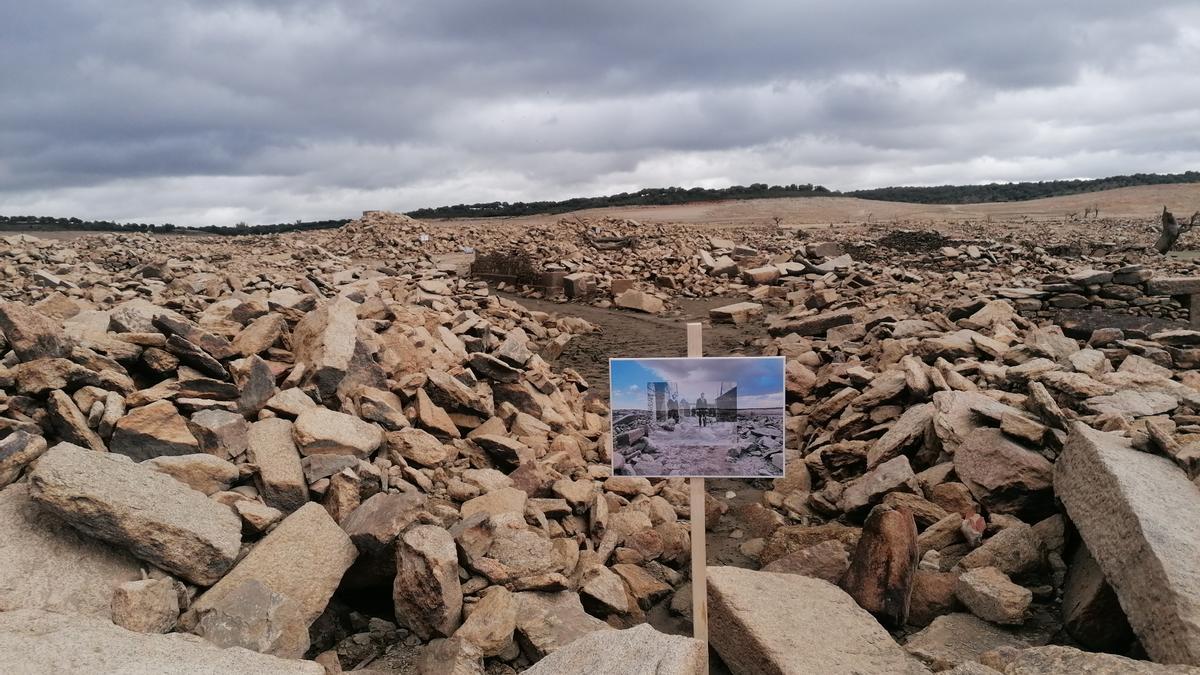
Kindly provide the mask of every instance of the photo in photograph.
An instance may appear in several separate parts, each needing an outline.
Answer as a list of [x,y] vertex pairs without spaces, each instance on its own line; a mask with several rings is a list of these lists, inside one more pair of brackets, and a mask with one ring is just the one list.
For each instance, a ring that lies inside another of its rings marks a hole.
[[679,358],[610,359],[610,376],[614,474],[653,477],[726,477],[753,478],[781,477],[784,473],[784,357],[703,357]]

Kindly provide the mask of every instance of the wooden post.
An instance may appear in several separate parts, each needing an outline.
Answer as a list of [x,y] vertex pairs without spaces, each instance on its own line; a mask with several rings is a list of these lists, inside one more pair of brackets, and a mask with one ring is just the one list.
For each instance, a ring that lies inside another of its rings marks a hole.
[[[706,555],[705,496],[705,482],[703,478],[690,478],[690,502],[689,507],[690,529],[693,631],[694,638],[704,645],[704,658],[702,672],[708,673],[708,633]],[[687,323],[687,354],[689,358],[702,356],[702,324],[698,322]]]

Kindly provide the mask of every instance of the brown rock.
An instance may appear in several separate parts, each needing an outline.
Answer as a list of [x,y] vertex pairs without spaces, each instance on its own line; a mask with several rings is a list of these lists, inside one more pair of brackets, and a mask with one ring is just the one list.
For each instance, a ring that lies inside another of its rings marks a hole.
[[835,584],[839,582],[850,566],[850,559],[845,546],[840,541],[832,539],[783,556],[764,566],[762,571],[803,575],[821,579]]
[[258,487],[265,503],[286,513],[291,513],[308,502],[308,489],[298,451],[293,441],[292,423],[279,418],[268,418],[251,424],[247,438],[248,458],[259,468],[256,477]]
[[1052,465],[1044,457],[1010,440],[999,430],[987,428],[977,430],[964,439],[954,454],[955,472],[980,503],[991,512],[1010,514],[1033,520],[1049,515],[1053,508]]
[[474,646],[481,656],[498,656],[508,651],[513,643],[513,637],[516,627],[518,605],[516,597],[504,587],[494,586],[486,591],[463,624],[455,633],[455,637],[463,640]]
[[955,594],[958,573],[946,572],[918,569],[914,575],[910,600],[909,625],[925,627],[938,617],[960,610],[961,604]]
[[143,633],[166,633],[174,627],[180,612],[178,595],[174,583],[169,579],[148,579],[127,582],[118,586],[113,595],[112,606],[112,622],[128,630]]
[[902,626],[907,622],[912,581],[917,565],[917,533],[915,523],[910,512],[881,505],[872,509],[864,524],[861,537],[851,558],[850,566],[840,585],[863,607],[887,625]]
[[393,593],[397,621],[406,626],[426,641],[435,635],[452,636],[460,624],[462,608],[462,589],[459,582],[457,556],[454,539],[445,529],[432,525],[416,525],[404,533],[397,541],[397,570]]
[[181,416],[175,406],[168,401],[157,401],[131,411],[117,422],[110,444],[110,451],[128,456],[139,461],[158,456],[195,454],[200,452],[199,443],[189,429],[186,419]]
[[804,526],[800,525],[780,527],[768,539],[760,556],[760,563],[766,565],[790,553],[799,551],[828,540],[836,540],[849,550],[855,547],[861,534],[861,529],[843,525],[839,523],[830,523],[817,526]]
[[983,567],[969,570],[959,576],[955,589],[956,595],[973,614],[985,620],[1001,624],[1022,624],[1032,601],[1032,592],[1012,582],[1003,572],[993,567]]

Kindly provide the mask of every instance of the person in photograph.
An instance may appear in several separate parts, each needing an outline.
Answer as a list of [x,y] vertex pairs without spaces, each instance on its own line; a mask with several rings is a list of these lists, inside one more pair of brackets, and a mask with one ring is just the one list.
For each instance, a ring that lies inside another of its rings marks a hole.
[[703,391],[697,400],[695,407],[699,426],[702,427],[707,426],[708,404]]

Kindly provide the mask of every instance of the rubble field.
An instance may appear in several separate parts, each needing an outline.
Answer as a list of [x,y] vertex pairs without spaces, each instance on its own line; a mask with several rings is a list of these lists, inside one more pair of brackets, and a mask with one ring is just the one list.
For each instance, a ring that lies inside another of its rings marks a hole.
[[424,223],[396,214],[372,212],[338,230],[269,236],[92,235],[55,240],[16,235],[0,238],[0,665],[3,672],[555,673],[700,673],[704,644],[692,639],[688,481],[613,474],[612,437],[639,427],[626,413],[609,429],[604,356],[667,356],[682,352],[684,322],[706,320],[706,353],[786,356],[787,418],[755,421],[748,455],[775,467],[774,428],[786,436],[786,474],[772,480],[710,482],[704,518],[721,542],[710,546],[708,589],[712,669],[731,673],[1200,673],[1200,334],[1188,321],[1200,273],[1191,259],[1153,255],[1154,219],[1096,219],[1023,241],[1001,222],[869,223],[817,231],[748,223],[719,227],[571,216],[538,227],[508,222]]

